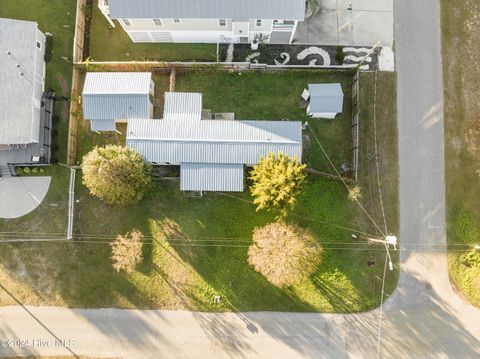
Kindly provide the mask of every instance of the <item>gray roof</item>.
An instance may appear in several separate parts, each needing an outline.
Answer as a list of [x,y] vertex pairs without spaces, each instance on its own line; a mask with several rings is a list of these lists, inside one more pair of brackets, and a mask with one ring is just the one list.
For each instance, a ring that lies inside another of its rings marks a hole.
[[44,62],[43,58],[36,59],[36,45],[38,28],[37,23],[33,22],[0,18],[0,144],[25,144],[39,141],[39,134],[40,106],[34,109],[34,93],[40,98],[43,91],[43,78],[35,80],[35,71],[37,64],[43,66]]
[[165,120],[201,120],[202,106],[202,94],[200,93],[165,92],[164,117]]
[[151,79],[151,73],[106,72],[89,72],[86,76],[82,97],[83,111],[83,118],[90,120],[105,120],[139,118],[149,118],[150,102],[149,95]]
[[228,121],[212,120],[190,121],[176,121],[133,119],[128,121],[127,134],[127,146],[136,150],[144,156],[147,161],[159,163],[212,163],[253,165],[270,152],[276,153],[282,152],[301,160],[302,150],[302,123],[298,121]]
[[186,18],[220,18],[241,20],[258,19],[304,20],[305,16],[305,0],[109,0],[110,15],[114,18]]
[[338,83],[333,83],[331,84],[309,84],[308,90],[310,94],[310,113],[341,113],[343,109],[343,99],[344,95],[340,84]]
[[105,131],[109,132],[117,130],[116,129],[116,127],[115,120],[90,120],[91,130],[94,131],[100,131],[98,132]]
[[244,166],[242,165],[199,163],[182,163],[180,167],[180,189],[183,191],[224,191],[243,192],[244,186]]

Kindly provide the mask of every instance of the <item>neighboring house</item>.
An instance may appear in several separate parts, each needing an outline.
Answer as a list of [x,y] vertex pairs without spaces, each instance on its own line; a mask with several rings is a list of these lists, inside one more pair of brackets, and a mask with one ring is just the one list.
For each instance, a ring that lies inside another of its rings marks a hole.
[[112,25],[112,19],[117,19],[123,28],[134,42],[164,42],[187,43],[215,43],[219,42],[250,43],[255,39],[261,37],[267,42],[286,44],[291,43],[297,27],[298,22],[305,20],[305,0],[107,0],[99,0],[99,8]]
[[83,117],[91,122],[91,130],[99,132],[104,131],[116,131],[116,123],[125,123],[128,119],[137,118],[153,118],[153,110],[154,83],[151,77],[151,73],[131,72],[89,72],[86,75],[82,97]]
[[[165,100],[166,118],[161,120],[136,119],[128,121],[127,136],[127,146],[139,152],[149,162],[160,165],[180,165],[180,190],[185,191],[244,191],[244,165],[251,166],[256,164],[270,152],[276,153],[281,152],[301,160],[302,154],[302,123],[298,121],[254,121],[210,120],[213,116],[203,117],[198,114],[211,114],[208,110],[199,112],[198,99],[201,105],[201,94],[181,93],[166,93]],[[179,106],[173,105],[172,101]]]
[[333,83],[331,84],[309,84],[308,90],[304,90],[302,97],[308,102],[307,111],[308,115],[315,118],[321,118],[332,119],[339,113],[343,112],[343,92],[340,83]]
[[14,165],[46,164],[50,163],[51,151],[51,135],[53,99],[54,93],[50,93],[49,96],[44,95],[45,77],[45,55],[46,37],[38,28],[37,23],[33,22],[0,18],[0,161],[0,175],[14,175]]

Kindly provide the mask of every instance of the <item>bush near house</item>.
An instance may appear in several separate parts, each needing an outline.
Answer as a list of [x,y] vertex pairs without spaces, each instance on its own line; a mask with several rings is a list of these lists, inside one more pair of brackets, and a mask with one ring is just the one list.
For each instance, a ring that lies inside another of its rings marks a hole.
[[83,175],[83,184],[89,189],[91,194],[110,204],[122,204],[138,202],[149,188],[151,183],[150,165],[146,164],[140,154],[133,150],[125,147],[113,145],[108,145],[104,147],[96,147],[86,155],[84,156],[82,165]]
[[270,153],[254,166],[249,178],[253,181],[250,191],[253,197],[253,202],[257,207],[257,211],[264,209],[272,211],[278,212],[279,217],[285,217],[290,209],[291,211],[295,206],[298,194],[300,193],[302,184],[306,178],[305,170],[307,165],[301,163],[297,158],[289,158],[289,156],[280,152],[277,154]]

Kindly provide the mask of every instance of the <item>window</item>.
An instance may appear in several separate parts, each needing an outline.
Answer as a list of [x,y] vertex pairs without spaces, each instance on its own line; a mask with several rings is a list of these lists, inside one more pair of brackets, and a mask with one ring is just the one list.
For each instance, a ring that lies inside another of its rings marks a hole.
[[219,26],[224,27],[226,26],[226,19],[219,19]]
[[273,23],[273,28],[279,28],[290,29],[294,27],[295,23],[295,21],[287,20],[274,20]]
[[261,19],[257,19],[256,21],[256,25],[257,27],[261,27],[262,25],[262,20]]
[[181,23],[181,19],[177,18],[175,18],[174,21],[174,23]]
[[40,49],[41,49],[41,44],[38,40],[36,43],[37,48]]
[[161,19],[155,18],[153,20],[155,26],[161,26],[163,25]]
[[131,22],[127,19],[124,19],[122,20],[125,26],[131,26]]

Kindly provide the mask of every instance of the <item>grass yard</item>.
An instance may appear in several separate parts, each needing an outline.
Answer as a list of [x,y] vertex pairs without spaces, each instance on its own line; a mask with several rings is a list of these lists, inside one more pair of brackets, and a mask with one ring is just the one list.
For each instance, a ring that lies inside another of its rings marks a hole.
[[[53,88],[58,95],[70,96],[72,69],[72,58],[73,38],[75,23],[76,0],[51,1],[47,0],[0,0],[0,17],[13,18],[23,20],[36,21],[39,25],[39,29],[44,33],[51,33],[53,36],[49,38],[53,43],[51,58],[46,65],[46,89]],[[53,157],[60,162],[66,162],[69,103],[60,101],[55,104],[54,125],[55,130],[54,141],[54,150]]]
[[[300,98],[299,94],[311,83],[322,82],[340,82],[344,91],[345,99],[351,99],[351,76],[345,73],[328,71],[292,71],[274,73],[252,72],[237,73],[233,72],[189,72],[177,74],[176,91],[187,91],[202,92],[204,108],[208,108],[215,112],[235,112],[236,119],[255,120],[278,120],[284,118],[295,120],[308,121],[325,148],[331,149],[330,154],[333,161],[338,167],[343,163],[351,163],[351,100],[344,101],[344,111],[333,121],[321,121],[310,119],[306,116],[306,110],[299,105]],[[314,138],[310,135],[309,141],[311,145],[307,154],[307,160],[310,166],[316,169],[333,172],[321,155],[320,148],[315,142]]]
[[96,5],[96,1],[93,1],[93,8],[89,42],[90,54],[91,59],[95,61],[163,61],[170,62],[177,61],[212,62],[216,61],[216,44],[194,44],[148,43],[134,43],[115,19],[116,27],[112,28],[100,11]]
[[465,246],[478,244],[480,235],[480,207],[477,200],[480,196],[479,176],[477,172],[480,168],[480,124],[478,120],[480,89],[478,85],[480,78],[478,70],[480,63],[477,55],[480,50],[480,19],[478,15],[480,3],[474,0],[456,1],[442,0],[442,35],[445,99],[445,142],[446,176],[447,226],[447,235],[449,246],[449,266],[451,280],[458,291],[473,304],[480,308],[480,265],[468,266],[461,263],[462,252],[454,250]]
[[[350,312],[367,310],[379,304],[385,252],[381,246],[367,246],[364,241],[352,240],[352,231],[337,227],[344,226],[374,234],[374,229],[356,205],[346,199],[348,193],[341,183],[310,175],[297,208],[288,220],[309,228],[320,238],[325,249],[322,263],[310,279],[284,290],[273,286],[247,265],[247,252],[253,228],[272,222],[272,215],[264,212],[256,213],[248,194],[226,194],[210,193],[202,198],[189,198],[180,192],[178,182],[158,181],[143,201],[136,205],[122,207],[105,205],[91,196],[81,183],[81,173],[77,174],[75,232],[80,240],[73,243],[4,244],[0,256],[0,281],[24,303],[81,307],[108,307],[213,310],[268,310],[291,311]],[[340,73],[313,72],[259,73],[190,72],[177,75],[177,90],[202,91],[204,95],[204,107],[217,111],[234,111],[239,119],[307,119],[298,103],[299,94],[308,83],[318,81],[342,81],[346,99],[350,98],[350,77]],[[12,231],[64,232],[68,178],[67,170],[59,168],[65,173],[58,173],[43,207],[29,215],[16,221],[0,221],[0,232]],[[362,168],[360,184],[365,191],[362,201],[377,221],[382,221],[378,205],[376,174],[366,163],[371,162],[374,74],[366,74],[361,77],[363,110],[361,129],[366,150],[362,152]],[[388,134],[392,140],[378,142],[382,160],[396,163],[395,76],[382,74],[378,76],[379,96],[377,100],[377,130],[379,134]],[[332,121],[311,121],[316,135],[337,165],[350,159],[351,108],[347,105],[342,116]],[[124,233],[135,228],[145,233],[144,261],[133,274],[117,273],[112,269],[109,242],[117,233]],[[398,230],[397,169],[382,162],[382,185],[389,229],[394,233]],[[84,128],[79,133],[79,154],[85,153],[92,145],[121,141],[122,137],[93,135]],[[330,171],[311,134],[308,158],[314,168]],[[396,285],[397,271],[387,273],[386,292],[391,293]],[[165,88],[168,76],[156,75],[157,89]],[[0,297],[0,305],[12,304],[11,299],[2,293]],[[216,293],[222,295],[222,303],[214,305],[211,300]],[[367,267],[367,259],[376,262],[375,266]],[[51,222],[51,218],[64,221],[60,223]],[[48,206],[52,202],[58,203],[59,207]]]

